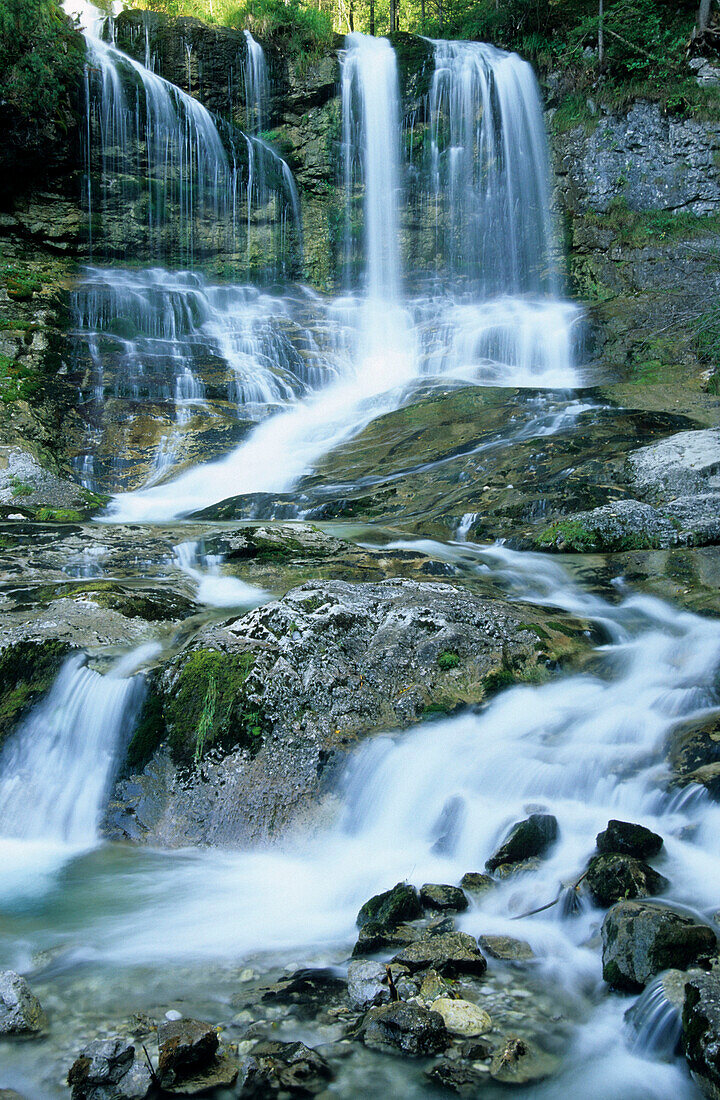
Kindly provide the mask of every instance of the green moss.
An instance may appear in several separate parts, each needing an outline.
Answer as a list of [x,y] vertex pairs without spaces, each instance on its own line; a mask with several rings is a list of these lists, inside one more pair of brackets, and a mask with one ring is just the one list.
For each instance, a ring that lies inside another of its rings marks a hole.
[[56,509],[44,507],[38,510],[35,518],[40,522],[67,523],[78,523],[83,521],[83,516],[78,510],[66,508]]
[[581,93],[572,93],[563,100],[553,113],[551,127],[555,133],[560,134],[582,127],[586,134],[590,134],[596,127],[598,122],[597,112],[593,113],[588,106],[588,96]]
[[51,686],[69,650],[67,645],[56,640],[40,642],[22,642],[4,649],[0,654],[0,743],[4,740],[28,710]]
[[455,669],[460,663],[460,657],[455,651],[445,651],[440,653],[437,659],[437,663],[441,670],[445,671]]
[[263,731],[263,715],[247,698],[246,681],[254,663],[254,657],[247,653],[232,655],[212,650],[199,650],[186,657],[183,661],[175,688],[165,707],[165,716],[171,750],[176,761],[186,765],[199,762],[209,749],[231,750],[237,747],[247,748],[254,752],[260,747]]
[[596,548],[597,541],[595,534],[578,521],[570,520],[564,520],[552,524],[543,530],[536,538],[536,545],[541,548],[557,547],[560,542],[567,549],[589,552]]
[[36,372],[20,361],[12,359],[4,354],[0,354],[0,401],[7,404],[20,400],[30,401],[40,393],[42,388],[42,383]]
[[19,480],[18,478],[12,477],[10,480],[12,488],[12,497],[15,499],[32,495],[34,492],[34,488],[30,485]]

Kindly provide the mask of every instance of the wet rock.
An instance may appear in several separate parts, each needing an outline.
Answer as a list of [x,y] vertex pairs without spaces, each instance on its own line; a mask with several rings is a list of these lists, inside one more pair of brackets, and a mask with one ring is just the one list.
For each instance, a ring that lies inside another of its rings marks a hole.
[[715,971],[708,973],[696,973],[686,976],[684,1004],[682,1011],[682,1045],[692,1076],[706,1096],[716,1098],[720,1093],[720,975]]
[[554,815],[535,813],[526,819],[515,824],[502,844],[486,863],[487,870],[492,872],[504,864],[518,863],[532,857],[542,857],[558,837],[558,823]]
[[639,1048],[660,1057],[678,1053],[681,1035],[681,1021],[685,995],[685,988],[688,972],[669,968],[649,983],[643,992],[625,1014],[624,1019],[635,1032]]
[[703,430],[680,432],[660,441],[638,449],[630,453],[627,458],[628,471],[631,482],[640,494],[651,499],[666,499],[711,491],[720,489],[720,429],[715,428]]
[[694,783],[698,783],[706,787],[711,797],[717,800],[720,796],[720,723],[716,718],[699,722],[684,723],[671,733],[666,747],[667,757],[672,773],[671,785],[681,787]]
[[408,946],[393,958],[393,962],[406,966],[412,972],[433,968],[439,974],[450,977],[462,974],[482,975],[487,967],[487,962],[477,946],[476,941],[466,933],[455,932],[426,937]]
[[586,875],[587,886],[595,904],[601,907],[607,907],[620,900],[654,896],[662,893],[669,888],[669,881],[644,862],[631,856],[611,854],[601,854],[591,859]]
[[440,997],[431,1004],[431,1009],[441,1015],[448,1033],[466,1038],[474,1038],[492,1030],[492,1021],[488,1013],[469,1001],[444,997]]
[[425,884],[420,888],[420,899],[425,907],[442,911],[452,911],[459,912],[468,908],[468,901],[464,893],[460,888],[451,885]]
[[508,863],[504,863],[495,868],[494,873],[496,879],[503,880],[520,875],[537,871],[541,865],[541,860],[536,856],[516,862]]
[[423,974],[418,996],[426,1003],[427,1008],[438,998],[450,996],[452,992],[452,987],[435,971],[431,969],[427,971]]
[[480,947],[490,956],[499,960],[521,962],[532,960],[535,956],[531,946],[525,941],[506,936],[484,935],[479,938]]
[[360,929],[370,924],[378,931],[387,931],[406,921],[411,921],[422,916],[423,910],[417,890],[409,884],[402,882],[396,884],[392,889],[372,897],[361,908],[355,921]]
[[364,1020],[359,1034],[364,1044],[373,1049],[413,1056],[427,1056],[439,1053],[450,1045],[450,1037],[439,1013],[415,1005],[399,1002],[371,1009]]
[[313,1018],[333,1003],[343,998],[346,990],[345,982],[332,970],[327,968],[302,968],[263,991],[262,1001],[291,1006],[296,1016],[301,1019]]
[[206,1096],[215,1094],[215,1090],[231,1088],[235,1083],[239,1074],[239,1066],[236,1059],[225,1055],[219,1055],[211,1066],[170,1086],[172,1096]]
[[487,1084],[488,1073],[480,1071],[462,1062],[442,1059],[425,1071],[427,1078],[434,1084],[456,1093],[461,1096],[474,1097],[478,1095],[478,1090]]
[[643,861],[658,854],[663,846],[663,838],[644,826],[612,819],[608,823],[607,828],[597,835],[596,842],[598,851],[602,853],[616,853],[632,856]]
[[38,1033],[44,1028],[46,1021],[41,1005],[24,978],[12,970],[0,972],[0,1035],[14,1035]]
[[244,1100],[265,1100],[278,1096],[311,1096],[323,1091],[332,1077],[332,1071],[326,1060],[316,1051],[301,1042],[289,1043],[269,1041],[256,1045],[251,1056],[245,1059],[240,1067],[238,1095]]
[[218,1050],[219,1042],[217,1033],[212,1025],[192,1019],[162,1021],[158,1026],[157,1037],[159,1053],[158,1075],[164,1087],[196,1077],[214,1067]]
[[603,959],[603,977],[608,984],[617,989],[635,991],[643,988],[654,975],[668,968],[685,969],[700,958],[713,953],[716,947],[716,937],[712,929],[691,917],[667,907],[639,901],[621,901],[612,906],[606,915],[602,927]]
[[503,1084],[520,1085],[541,1080],[556,1072],[560,1064],[559,1059],[545,1052],[526,1038],[510,1035],[494,1053],[490,1066],[490,1076]]
[[27,1098],[13,1090],[7,1089],[0,1089],[0,1100],[27,1100]]
[[449,933],[456,931],[456,927],[454,917],[446,913],[433,917],[427,924],[422,934],[424,937]]
[[348,972],[347,994],[351,1007],[358,1010],[364,1010],[390,1001],[390,993],[387,972],[383,964],[370,961],[357,961],[349,963]]
[[352,953],[355,958],[386,949],[395,949],[413,943],[420,938],[420,933],[417,928],[407,924],[402,924],[388,931],[384,930],[371,921],[361,929]]
[[121,1037],[112,1037],[107,1039],[93,1041],[83,1048],[70,1069],[67,1080],[72,1092],[72,1100],[141,1100],[146,1097],[153,1083],[150,1069],[142,1051],[138,1051],[130,1041]]
[[633,549],[648,548],[666,548],[678,544],[678,531],[671,519],[649,504],[633,500],[621,500],[587,511],[575,512],[543,529],[534,540],[537,549],[573,553],[610,553]]
[[491,889],[496,885],[495,880],[488,875],[477,872],[468,872],[462,876],[460,884],[463,889],[469,893],[478,895],[486,892]]

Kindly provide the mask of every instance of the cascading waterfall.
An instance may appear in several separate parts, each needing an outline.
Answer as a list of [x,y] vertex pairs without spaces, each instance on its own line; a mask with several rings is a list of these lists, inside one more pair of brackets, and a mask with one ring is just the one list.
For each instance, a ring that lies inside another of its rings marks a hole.
[[99,823],[112,777],[124,745],[134,726],[143,695],[143,677],[131,675],[141,663],[160,647],[148,646],[117,663],[105,676],[88,667],[84,655],[70,656],[46,698],[35,707],[5,745],[0,756],[0,837],[26,841],[43,840],[50,844],[79,848],[97,843]]

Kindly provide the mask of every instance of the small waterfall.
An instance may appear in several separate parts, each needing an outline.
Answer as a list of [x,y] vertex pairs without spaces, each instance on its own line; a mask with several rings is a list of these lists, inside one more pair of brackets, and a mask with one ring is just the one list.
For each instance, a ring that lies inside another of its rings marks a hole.
[[0,836],[28,840],[40,839],[72,846],[92,845],[97,839],[98,824],[123,744],[130,735],[142,701],[144,686],[143,677],[131,675],[151,651],[145,646],[104,676],[86,666],[84,655],[74,655],[67,660],[47,697],[35,707],[0,752]]
[[631,1030],[630,1046],[638,1052],[650,1057],[670,1059],[678,1052],[682,1029],[682,1013],[684,998],[685,973],[675,970],[668,970],[650,983],[626,1014],[625,1019]]
[[468,277],[484,296],[531,293],[556,296],[560,288],[555,264],[557,251],[550,215],[547,144],[537,84],[531,66],[515,54],[508,54],[484,43],[434,41],[435,68],[428,100],[430,128],[430,186],[435,215],[437,250],[443,257],[443,276]]
[[197,587],[196,594],[197,601],[214,607],[243,608],[247,609],[258,606],[268,598],[268,593],[235,577],[224,575],[219,571],[223,560],[222,556],[207,554],[202,543],[198,541],[187,541],[174,546],[174,559],[179,569],[189,577]]
[[270,89],[265,55],[262,47],[255,39],[247,28],[244,32],[247,46],[247,59],[244,68],[244,79],[247,123],[249,131],[253,134],[260,134],[266,127],[266,121]]

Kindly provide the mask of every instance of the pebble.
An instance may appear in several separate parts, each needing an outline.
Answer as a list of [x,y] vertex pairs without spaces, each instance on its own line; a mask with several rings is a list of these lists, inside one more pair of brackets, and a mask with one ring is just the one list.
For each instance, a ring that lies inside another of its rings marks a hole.
[[176,1010],[170,1010],[165,1013],[165,1019],[169,1021],[178,1021],[182,1019],[182,1013]]

